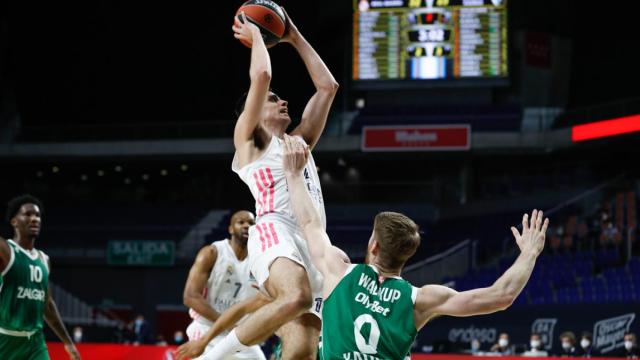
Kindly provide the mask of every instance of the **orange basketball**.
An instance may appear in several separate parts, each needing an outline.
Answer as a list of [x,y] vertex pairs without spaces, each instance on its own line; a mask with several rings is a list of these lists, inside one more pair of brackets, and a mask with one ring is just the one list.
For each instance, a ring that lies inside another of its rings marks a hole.
[[[239,12],[244,12],[248,20],[260,28],[266,47],[275,46],[286,33],[286,17],[282,8],[274,2],[269,0],[248,0],[237,10],[236,15],[242,23]],[[242,40],[244,46],[251,47],[251,45]]]

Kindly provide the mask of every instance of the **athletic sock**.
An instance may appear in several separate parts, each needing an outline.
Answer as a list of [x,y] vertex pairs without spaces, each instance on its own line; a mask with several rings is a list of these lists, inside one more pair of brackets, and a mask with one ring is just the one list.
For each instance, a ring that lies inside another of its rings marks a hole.
[[224,358],[238,351],[241,351],[249,348],[249,347],[241,343],[237,337],[235,330],[234,328],[227,336],[223,339],[210,351],[204,354],[203,359],[206,360],[219,360]]

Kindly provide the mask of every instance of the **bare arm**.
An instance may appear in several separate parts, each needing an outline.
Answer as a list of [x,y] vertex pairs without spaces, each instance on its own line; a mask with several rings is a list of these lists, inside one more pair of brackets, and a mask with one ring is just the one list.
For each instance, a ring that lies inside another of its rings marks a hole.
[[209,321],[214,322],[219,318],[220,314],[212,308],[205,298],[203,294],[208,278],[217,258],[217,251],[215,247],[211,246],[206,246],[200,250],[190,270],[185,286],[183,294],[183,301],[184,305],[192,309]]
[[421,288],[419,292],[415,307],[416,313],[416,326],[421,327],[431,318],[438,315],[467,316],[492,313],[508,308],[521,292],[531,275],[536,261],[544,246],[546,232],[548,224],[548,218],[543,222],[543,212],[534,210],[531,217],[531,226],[529,226],[528,215],[523,215],[523,230],[522,235],[513,226],[511,229],[521,252],[513,265],[490,287],[458,292],[450,288],[438,285],[428,285]]
[[293,137],[285,136],[285,144],[283,160],[291,202],[293,212],[307,242],[311,259],[314,265],[324,276],[325,285],[323,290],[325,294],[331,292],[348,267],[344,260],[340,250],[332,246],[329,238],[324,229],[320,216],[314,206],[306,188],[302,174],[302,170],[306,163],[309,150]]
[[307,104],[303,113],[301,123],[292,131],[291,135],[300,135],[305,141],[312,148],[316,145],[321,135],[326,124],[330,108],[337,92],[339,85],[321,58],[313,48],[297,29],[287,14],[287,19],[289,30],[283,41],[288,42],[295,48],[304,63],[316,89],[316,91]]
[[185,358],[195,358],[201,355],[206,348],[207,344],[224,331],[231,329],[236,323],[246,315],[253,312],[272,301],[272,299],[258,292],[255,296],[244,300],[234,305],[225,311],[218,319],[202,338],[184,344],[177,349],[178,360]]
[[6,268],[9,264],[11,256],[11,251],[9,247],[9,245],[4,238],[0,237],[0,273],[2,273]]
[[[44,319],[50,328],[63,343],[67,352],[72,360],[79,360],[80,356],[61,318],[54,300],[51,296],[50,288],[47,294],[47,303],[45,304],[44,315]],[[51,269],[50,261],[49,263],[48,261],[49,269]]]
[[253,137],[253,133],[260,121],[261,113],[262,108],[267,98],[271,77],[271,67],[270,58],[259,29],[253,24],[247,20],[245,14],[241,13],[242,22],[236,17],[233,29],[235,38],[252,44],[251,53],[251,61],[249,74],[251,81],[243,113],[240,116],[236,124],[234,132],[234,144],[237,152],[244,152],[247,146],[251,144]]

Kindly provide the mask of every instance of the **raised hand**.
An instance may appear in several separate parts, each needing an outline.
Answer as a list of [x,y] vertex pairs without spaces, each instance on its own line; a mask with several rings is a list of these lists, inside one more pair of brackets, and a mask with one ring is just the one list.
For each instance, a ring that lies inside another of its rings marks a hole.
[[300,173],[306,164],[309,154],[309,148],[298,139],[294,137],[285,134],[284,137],[283,160],[283,165],[285,173],[292,174],[296,174]]
[[234,32],[234,37],[239,40],[247,44],[252,45],[255,38],[255,36],[262,36],[258,27],[247,19],[245,14],[246,13],[242,12],[234,18],[234,25],[231,27]]
[[281,38],[280,42],[292,42],[294,38],[298,36],[299,32],[297,28],[286,11],[284,7],[282,7],[283,12],[285,13],[286,25],[286,31],[285,35]]
[[521,251],[533,254],[533,255],[538,256],[544,248],[546,233],[549,221],[548,218],[543,221],[543,212],[534,209],[529,220],[529,214],[523,214],[522,227],[522,235],[515,227],[511,227],[512,232]]

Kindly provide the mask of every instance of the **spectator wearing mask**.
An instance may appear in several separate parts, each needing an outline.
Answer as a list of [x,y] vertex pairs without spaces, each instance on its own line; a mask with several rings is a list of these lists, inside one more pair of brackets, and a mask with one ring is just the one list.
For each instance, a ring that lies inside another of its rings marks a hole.
[[599,357],[600,355],[599,351],[593,347],[592,334],[589,332],[583,332],[581,338],[580,342],[580,346],[578,350],[578,356],[581,357],[586,358]]
[[557,356],[560,357],[577,357],[577,350],[575,345],[576,343],[575,334],[570,331],[566,331],[568,332],[563,332],[560,336],[561,347],[560,351]]
[[178,330],[174,332],[173,341],[172,345],[182,345],[185,341],[184,337],[184,333],[180,330]]
[[493,352],[499,353],[503,355],[510,355],[514,354],[510,346],[509,340],[509,336],[507,333],[503,332],[504,333],[500,333],[499,337],[498,342],[491,347],[490,351]]
[[630,359],[640,359],[640,350],[637,344],[636,335],[633,333],[626,333],[624,336],[624,346],[618,352],[615,356]]
[[536,333],[532,333],[530,337],[530,350],[524,352],[521,356],[532,357],[547,357],[548,355],[547,351],[543,350],[543,343],[540,334]]
[[80,326],[75,326],[72,333],[73,337],[74,343],[80,343],[84,341],[83,336],[83,328]]
[[139,313],[136,317],[133,323],[133,331],[135,335],[134,340],[134,345],[147,344],[151,343],[151,333],[150,328],[143,315]]
[[469,353],[473,354],[471,355],[477,354],[481,352],[481,345],[480,341],[476,338],[475,338],[471,340],[470,344],[470,348]]

